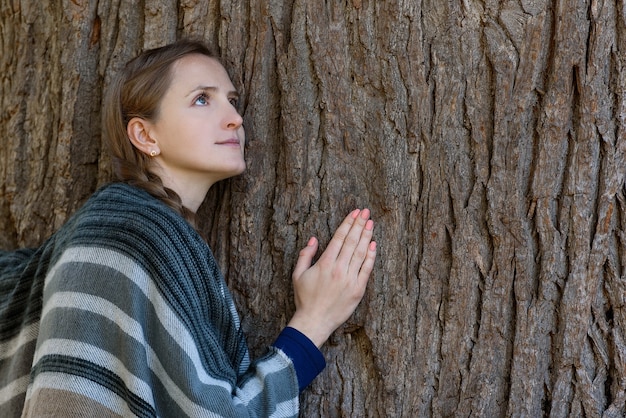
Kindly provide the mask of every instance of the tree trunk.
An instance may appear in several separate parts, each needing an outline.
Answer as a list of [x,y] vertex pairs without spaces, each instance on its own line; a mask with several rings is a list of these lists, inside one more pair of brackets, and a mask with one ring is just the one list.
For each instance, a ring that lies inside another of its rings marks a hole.
[[327,369],[302,396],[302,417],[539,417],[618,417],[626,414],[626,197],[624,190],[626,139],[626,10],[623,2],[598,0],[546,1],[539,0],[462,2],[345,0],[341,1],[193,1],[30,1],[4,0],[0,4],[0,248],[37,245],[61,226],[97,187],[110,179],[110,168],[101,137],[101,100],[112,76],[137,52],[187,36],[203,38],[221,50],[223,61],[243,99],[248,172],[215,186],[200,211],[202,222],[235,296],[253,353],[260,354],[294,313],[290,277],[298,252],[312,234],[325,244],[344,215],[356,206],[372,208],[379,257],[365,297],[354,316],[326,344]]

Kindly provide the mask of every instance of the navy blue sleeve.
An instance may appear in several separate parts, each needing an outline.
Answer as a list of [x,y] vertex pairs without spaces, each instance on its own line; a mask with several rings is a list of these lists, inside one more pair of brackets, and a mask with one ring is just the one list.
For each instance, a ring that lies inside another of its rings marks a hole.
[[300,391],[304,390],[325,367],[326,363],[323,355],[314,343],[307,337],[295,328],[285,327],[274,342],[273,346],[283,351],[293,362],[297,375]]

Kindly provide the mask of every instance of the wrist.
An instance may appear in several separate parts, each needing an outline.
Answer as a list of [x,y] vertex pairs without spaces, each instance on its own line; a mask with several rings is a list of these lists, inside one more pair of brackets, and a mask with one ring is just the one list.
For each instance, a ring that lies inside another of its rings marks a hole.
[[287,326],[295,329],[306,336],[310,340],[319,348],[326,342],[333,330],[332,328],[329,332],[330,327],[323,324],[320,320],[303,315],[296,312],[287,325]]

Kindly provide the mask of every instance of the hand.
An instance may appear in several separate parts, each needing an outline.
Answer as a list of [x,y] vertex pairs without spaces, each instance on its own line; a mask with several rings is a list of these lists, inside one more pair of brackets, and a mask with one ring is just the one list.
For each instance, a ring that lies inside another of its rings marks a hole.
[[376,242],[372,241],[373,221],[369,219],[370,213],[369,209],[357,210],[350,213],[344,220],[335,233],[326,249],[315,264],[310,266],[318,248],[318,240],[313,236],[305,248],[301,250],[293,274],[296,311],[288,325],[298,330],[304,334],[320,348],[334,331],[349,318],[363,297],[369,277],[373,269],[376,253]]

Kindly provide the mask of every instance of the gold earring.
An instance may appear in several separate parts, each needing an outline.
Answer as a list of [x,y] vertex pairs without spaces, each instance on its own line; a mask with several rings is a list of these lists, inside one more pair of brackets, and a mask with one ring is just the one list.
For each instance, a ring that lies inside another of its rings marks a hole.
[[153,149],[150,153],[151,158],[152,157],[155,157],[157,154],[158,153],[154,150]]

